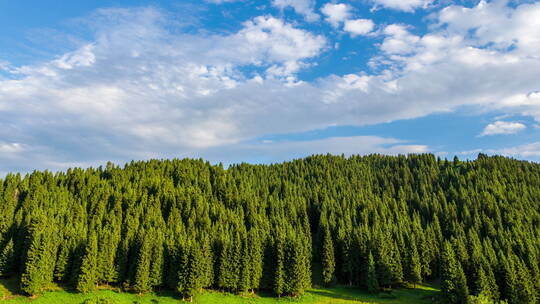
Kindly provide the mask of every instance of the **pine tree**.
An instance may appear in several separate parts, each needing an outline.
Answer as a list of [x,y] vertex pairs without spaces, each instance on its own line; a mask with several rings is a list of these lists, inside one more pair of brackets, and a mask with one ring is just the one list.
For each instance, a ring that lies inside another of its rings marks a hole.
[[284,241],[281,235],[278,235],[275,241],[275,259],[276,257],[275,265],[275,269],[273,287],[274,293],[280,297],[285,291],[285,254]]
[[191,249],[189,243],[184,243],[179,250],[179,257],[178,278],[178,282],[177,291],[181,294],[183,298],[187,298],[191,299],[193,295],[194,291],[194,273]]
[[408,280],[414,284],[414,287],[416,287],[416,284],[422,281],[421,272],[421,266],[420,259],[414,237],[412,237],[409,245],[408,256],[409,254],[408,267]]
[[140,247],[137,261],[135,262],[137,263],[135,275],[135,279],[133,287],[134,291],[140,294],[146,293],[151,290],[150,271],[151,260],[152,250],[151,245],[151,241],[148,236],[142,236],[142,242],[139,247]]
[[467,303],[468,293],[468,289],[465,275],[460,264],[456,259],[454,251],[451,244],[447,241],[445,241],[441,259],[441,289],[444,299],[449,303],[454,304],[458,303],[463,304]]
[[35,295],[40,293],[43,287],[42,264],[41,266],[42,254],[43,249],[42,246],[41,234],[37,233],[32,236],[31,242],[26,256],[24,271],[21,276],[20,287],[21,291],[29,295]]
[[368,262],[367,266],[366,275],[367,290],[371,293],[375,293],[379,291],[379,284],[377,279],[376,268],[376,267],[373,256],[370,251],[369,253]]
[[259,238],[257,231],[251,230],[249,236],[249,240],[248,244],[250,247],[249,255],[250,255],[250,263],[251,268],[250,285],[250,289],[258,289],[260,285],[261,278],[263,274],[263,251],[262,244]]
[[501,297],[506,300],[511,304],[515,303],[519,303],[518,298],[518,283],[517,272],[515,268],[514,261],[512,258],[504,258],[504,255],[500,254],[501,272],[501,283],[502,287],[501,290],[502,292]]
[[64,243],[60,245],[58,256],[56,261],[56,265],[54,273],[54,278],[59,281],[63,280],[67,280],[70,255],[71,248],[69,246],[65,240]]
[[201,272],[202,270],[201,277],[201,286],[205,288],[213,285],[214,281],[214,260],[213,251],[210,245],[210,241],[206,238],[202,241],[201,250]]
[[529,304],[538,303],[538,299],[537,292],[533,283],[530,273],[523,262],[516,257],[517,261],[515,262],[517,273],[517,279],[518,277],[517,284],[517,303]]
[[333,245],[332,238],[328,229],[325,230],[323,245],[322,264],[323,271],[322,269],[323,282],[325,285],[329,285],[332,283],[334,275],[335,265],[334,249]]
[[220,258],[219,274],[218,283],[219,287],[232,291],[236,291],[238,287],[240,276],[240,270],[239,259],[241,255],[241,243],[237,237],[232,241],[228,240],[223,242],[222,247]]
[[3,276],[7,276],[12,273],[15,269],[14,268],[15,264],[14,247],[13,241],[14,240],[10,239],[0,253],[0,277]]
[[97,268],[98,242],[95,233],[90,233],[90,235],[87,242],[78,277],[76,287],[77,290],[84,293],[92,291],[96,288],[97,283],[98,279],[97,274]]
[[250,287],[251,270],[250,263],[249,248],[246,239],[242,239],[242,244],[241,257],[239,262],[241,271],[240,272],[238,288],[241,292],[247,293]]
[[29,224],[28,231],[28,240],[29,244],[24,263],[24,272],[21,274],[20,287],[22,291],[30,295],[34,295],[39,294],[46,285],[52,282],[56,258],[57,247],[55,243],[55,232],[52,230],[46,217],[37,217]]
[[149,279],[150,285],[154,287],[159,286],[163,284],[163,275],[164,269],[163,271],[164,263],[163,242],[162,238],[158,237],[152,240],[151,257],[150,259],[151,261],[149,273]]
[[202,254],[199,247],[196,243],[189,242],[184,244],[180,250],[180,263],[178,275],[179,276],[177,289],[184,298],[188,298],[190,302],[191,302],[195,294],[202,286],[204,278],[204,266],[202,263]]

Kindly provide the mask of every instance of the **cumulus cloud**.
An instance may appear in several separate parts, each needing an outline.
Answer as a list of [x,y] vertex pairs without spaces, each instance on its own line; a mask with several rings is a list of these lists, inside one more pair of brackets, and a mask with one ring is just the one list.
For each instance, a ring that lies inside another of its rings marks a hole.
[[[289,105],[289,93],[298,94],[303,86],[295,80],[295,73],[309,64],[309,60],[324,50],[326,41],[324,37],[311,34],[273,17],[261,16],[245,22],[241,31],[227,35],[173,35],[166,28],[167,19],[156,9],[110,9],[98,11],[95,17],[100,23],[93,42],[45,63],[18,67],[11,72],[17,77],[0,81],[0,110],[2,115],[0,137],[4,140],[28,145],[29,151],[71,162],[86,160],[145,158],[160,155],[174,155],[173,151],[192,150],[234,143],[270,132],[273,127],[272,121],[291,117],[276,115],[279,108],[298,111],[309,94],[293,105]],[[251,66],[261,70],[261,75],[246,76],[238,70],[244,66]],[[270,114],[266,124],[258,124],[268,110]],[[302,120],[297,121],[295,129],[302,125]],[[10,148],[4,144],[2,150]],[[288,124],[284,123],[283,132]]]
[[504,134],[513,134],[517,133],[526,129],[526,127],[524,124],[517,122],[513,122],[497,121],[495,122],[487,125],[479,136],[484,136]]
[[389,54],[407,54],[417,50],[417,44],[420,40],[420,37],[412,34],[408,31],[407,26],[398,24],[392,24],[384,27],[383,33],[386,37],[381,45],[381,50]]
[[352,20],[346,20],[344,24],[344,31],[348,32],[354,37],[360,35],[365,35],[371,33],[374,28],[374,24],[372,20],[368,19],[354,19]]
[[320,16],[314,12],[315,0],[273,0],[272,5],[282,10],[288,7],[290,7],[294,9],[296,13],[303,15],[306,21],[313,22],[319,20]]
[[330,23],[333,27],[337,27],[343,22],[349,18],[351,14],[351,8],[349,5],[342,3],[335,4],[333,3],[327,3],[321,8],[321,12],[326,16],[325,20]]
[[418,8],[425,8],[429,6],[434,0],[372,0],[376,8],[379,6],[387,8],[392,9],[408,12],[412,12]]
[[536,121],[540,122],[540,92],[536,91],[532,91],[528,93],[521,93],[509,96],[503,99],[495,105],[496,108],[517,113],[522,115],[529,116],[533,117]]
[[[315,63],[319,55],[328,50],[327,39],[271,16],[259,16],[246,21],[237,32],[222,34],[182,32],[157,9],[100,9],[93,18],[94,37],[90,42],[73,51],[43,63],[24,66],[9,66],[10,77],[0,79],[0,137],[3,145],[0,163],[21,166],[30,163],[37,168],[67,164],[92,164],[108,160],[119,162],[136,159],[182,156],[225,156],[226,147],[231,150],[268,134],[299,132],[339,125],[365,125],[418,117],[440,112],[452,111],[462,106],[530,115],[540,122],[540,106],[538,102],[540,61],[536,38],[523,33],[536,33],[540,28],[531,14],[540,10],[540,3],[521,4],[513,7],[501,7],[496,3],[485,3],[472,8],[453,6],[434,15],[437,25],[424,34],[415,34],[412,27],[399,24],[389,25],[383,30],[379,53],[371,61],[374,71],[325,76],[313,81],[302,81],[297,75]],[[459,24],[470,17],[471,11],[481,11],[486,23]],[[344,14],[324,14],[338,25],[351,18],[347,8]],[[501,25],[495,21],[503,11],[504,40],[493,34]],[[394,150],[407,144],[393,143]],[[15,143],[21,146],[19,150],[12,148]]]
[[515,49],[514,54],[539,57],[537,50],[540,49],[540,5],[538,2],[534,3],[525,3],[518,6],[515,9],[508,6],[508,1],[504,0],[500,0],[489,2],[482,0],[475,6],[471,8],[459,6],[450,6],[443,9],[439,15],[439,24],[445,26],[450,33],[460,34],[464,34],[467,30],[471,41],[478,45],[484,46],[489,45],[493,48],[499,50]]

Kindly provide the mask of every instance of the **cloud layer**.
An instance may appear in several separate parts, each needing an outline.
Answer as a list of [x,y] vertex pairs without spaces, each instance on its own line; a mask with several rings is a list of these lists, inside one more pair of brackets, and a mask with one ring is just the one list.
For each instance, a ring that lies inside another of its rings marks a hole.
[[[43,63],[24,66],[0,65],[6,75],[0,82],[0,158],[5,165],[0,171],[37,167],[61,168],[75,164],[86,165],[108,160],[120,161],[154,157],[193,156],[226,157],[226,151],[266,154],[289,150],[301,153],[325,152],[324,145],[333,145],[342,151],[363,152],[361,140],[374,152],[422,152],[430,150],[427,146],[396,142],[385,137],[364,137],[300,143],[290,142],[268,145],[252,144],[265,135],[307,131],[339,125],[368,125],[452,111],[464,106],[530,116],[540,122],[540,57],[537,52],[540,45],[540,10],[540,2],[509,7],[505,1],[496,1],[471,7],[449,6],[433,14],[430,31],[418,34],[413,27],[405,24],[381,25],[376,38],[375,25],[368,19],[354,19],[350,6],[339,3],[324,4],[320,11],[332,25],[354,35],[372,35],[379,52],[369,60],[372,70],[342,75],[327,75],[310,82],[304,81],[298,75],[316,64],[321,55],[331,52],[329,37],[313,33],[298,25],[269,15],[256,16],[245,21],[239,30],[228,33],[195,33],[176,28],[169,16],[156,8],[106,9],[97,11],[91,18],[92,40],[75,50]],[[312,1],[273,1],[277,8],[293,8],[308,20],[316,18]],[[517,131],[523,127],[498,122],[485,129],[483,135]],[[423,6],[411,1],[403,10]]]

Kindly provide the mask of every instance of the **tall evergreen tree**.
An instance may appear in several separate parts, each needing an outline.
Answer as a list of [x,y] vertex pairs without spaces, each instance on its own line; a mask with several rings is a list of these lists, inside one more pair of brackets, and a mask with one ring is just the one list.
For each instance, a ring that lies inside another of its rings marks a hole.
[[335,264],[334,249],[332,238],[328,229],[325,230],[323,245],[322,264],[322,270],[323,280],[324,284],[329,285],[333,280],[335,268]]
[[379,291],[379,284],[377,279],[376,268],[376,267],[373,256],[370,251],[369,254],[366,273],[367,279],[366,277],[367,289],[370,293],[375,293]]
[[96,234],[91,232],[86,245],[85,250],[77,280],[76,289],[81,292],[88,292],[93,291],[96,287],[98,281],[97,272],[98,243]]
[[6,276],[12,273],[15,269],[15,267],[14,244],[12,239],[11,238],[0,252],[0,277],[2,276]]
[[141,294],[150,291],[152,286],[150,278],[150,272],[151,260],[152,254],[151,241],[148,236],[143,236],[142,239],[139,250],[135,275],[135,279],[133,288],[135,292]]
[[408,257],[409,256],[407,268],[408,268],[408,280],[414,284],[414,287],[416,287],[416,284],[422,281],[421,272],[421,265],[420,260],[414,236],[409,243]]
[[458,303],[463,304],[467,303],[468,293],[468,289],[465,275],[460,263],[456,259],[454,251],[451,244],[447,241],[445,241],[441,259],[441,289],[444,299],[449,303],[453,304]]

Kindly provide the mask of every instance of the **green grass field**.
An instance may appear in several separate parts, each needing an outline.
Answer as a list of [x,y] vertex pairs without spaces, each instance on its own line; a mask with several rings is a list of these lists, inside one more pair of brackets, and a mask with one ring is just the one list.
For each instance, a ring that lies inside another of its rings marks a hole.
[[[406,288],[395,290],[391,292],[374,295],[351,288],[345,287],[321,288],[314,288],[309,290],[302,296],[298,298],[283,297],[278,299],[270,296],[260,295],[241,296],[213,291],[206,291],[193,299],[193,303],[224,304],[234,304],[245,303],[260,304],[283,303],[316,304],[351,304],[370,303],[393,304],[416,304],[433,303],[432,299],[440,292],[430,285],[421,285],[414,288]],[[171,292],[160,292],[152,293],[141,296],[134,294],[105,289],[90,293],[84,294],[63,290],[55,286],[51,287],[52,291],[45,292],[42,296],[32,298],[16,295],[16,283],[12,280],[0,280],[0,300],[6,304],[20,304],[24,303],[43,304],[78,304],[92,298],[106,298],[114,303],[125,304],[159,304],[178,303],[181,299]]]

